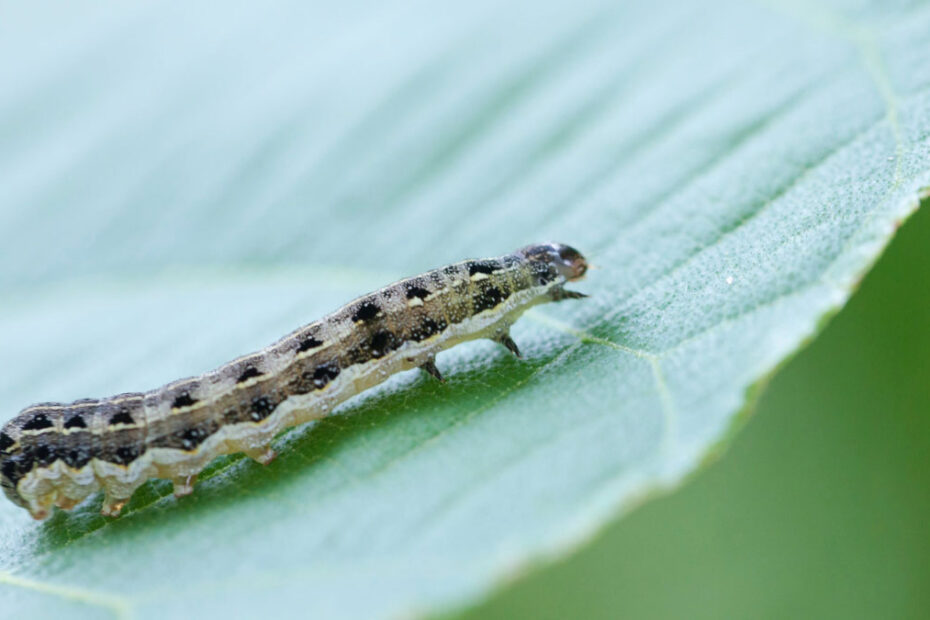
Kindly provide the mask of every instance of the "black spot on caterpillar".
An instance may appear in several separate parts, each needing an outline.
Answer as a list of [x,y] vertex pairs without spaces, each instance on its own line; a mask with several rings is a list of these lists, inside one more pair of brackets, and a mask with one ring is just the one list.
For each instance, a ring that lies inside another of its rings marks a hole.
[[189,427],[160,437],[149,445],[154,448],[173,448],[188,451],[194,450],[199,445],[214,432],[218,429],[219,425],[211,422],[201,423]]
[[400,339],[396,337],[393,333],[385,329],[381,329],[374,333],[369,342],[369,347],[372,358],[380,358],[399,347],[402,343]]
[[352,316],[352,320],[355,322],[360,322],[369,321],[377,317],[381,312],[380,307],[373,300],[363,300],[358,306]]
[[38,413],[29,420],[26,423],[21,429],[25,431],[34,431],[54,427],[53,423],[49,420],[48,416],[42,413]]
[[337,378],[340,373],[340,367],[334,362],[327,362],[319,366],[314,370],[312,378],[313,384],[316,389],[322,389],[331,381]]
[[77,446],[64,452],[63,459],[67,466],[75,469],[79,469],[85,466],[91,459],[91,451],[88,447],[82,446]]
[[197,400],[191,397],[189,393],[183,392],[174,399],[171,406],[174,409],[178,409],[192,406],[198,402]]
[[315,366],[308,364],[304,364],[297,373],[296,372],[286,384],[284,391],[289,394],[296,395],[303,395],[322,388],[331,380],[337,377],[340,371],[339,365],[335,361],[331,361]]
[[14,484],[20,479],[18,468],[18,459],[15,457],[11,457],[4,460],[2,466],[0,466],[0,474],[7,480]]
[[420,342],[440,333],[447,328],[447,322],[442,317],[435,319],[427,316],[422,318],[411,333],[410,338],[416,341]]
[[430,291],[420,286],[412,284],[405,288],[405,295],[407,299],[412,299],[416,298],[422,300],[429,296],[431,294]]
[[312,336],[308,336],[302,339],[301,339],[297,348],[297,352],[304,352],[322,346],[324,343],[318,340]]
[[34,452],[34,459],[37,464],[44,467],[49,465],[58,458],[54,448],[44,444],[42,444],[35,447]]
[[276,405],[268,396],[260,396],[253,399],[251,403],[251,412],[250,416],[253,421],[261,421],[268,417],[273,411]]
[[247,367],[239,376],[236,381],[238,383],[242,383],[252,378],[258,377],[264,375],[254,367]]
[[64,427],[65,429],[84,428],[88,428],[84,418],[79,414],[74,415],[65,422]]
[[468,263],[468,268],[469,276],[473,276],[477,274],[483,274],[488,275],[501,268],[499,261],[489,260],[484,261],[475,261]]
[[113,451],[112,456],[106,459],[107,460],[115,464],[126,465],[130,463],[138,457],[141,453],[139,448],[135,446],[120,446]]
[[43,403],[26,408],[0,430],[0,482],[7,497],[39,519],[47,516],[54,505],[67,510],[101,487],[105,493],[102,513],[115,517],[137,487],[156,474],[173,480],[176,496],[190,494],[196,474],[215,456],[242,451],[264,465],[273,460],[272,439],[285,428],[324,417],[339,403],[401,371],[419,367],[431,376],[443,380],[435,361],[436,354],[464,340],[491,338],[519,356],[518,348],[509,335],[509,327],[525,310],[540,303],[583,297],[580,293],[564,290],[564,285],[585,275],[586,260],[570,246],[551,243],[529,246],[497,258],[464,261],[397,282],[354,301],[321,320],[301,328],[259,352],[234,361],[200,377],[178,381],[145,393],[123,394],[100,400],[86,399],[67,404]]
[[111,425],[116,425],[123,424],[132,425],[136,423],[128,410],[122,409],[117,413],[111,416],[109,423]]

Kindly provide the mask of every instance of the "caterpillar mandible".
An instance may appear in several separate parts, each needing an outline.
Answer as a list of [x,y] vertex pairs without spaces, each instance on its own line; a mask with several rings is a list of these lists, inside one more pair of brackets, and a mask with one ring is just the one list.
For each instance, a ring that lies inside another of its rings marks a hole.
[[197,474],[217,455],[240,452],[265,465],[273,460],[272,439],[286,428],[324,417],[334,406],[404,370],[419,368],[442,381],[435,354],[465,341],[489,337],[519,357],[519,350],[509,334],[510,325],[526,310],[539,303],[586,297],[581,293],[565,290],[564,283],[582,278],[588,267],[584,256],[564,243],[533,244],[498,258],[464,261],[408,278],[357,299],[324,318],[295,331],[261,351],[237,359],[201,376],[183,379],[144,393],[127,393],[107,398],[31,405],[0,430],[0,482],[7,497],[39,520],[48,516],[53,506],[68,510],[99,489],[105,491],[102,514],[116,517],[136,489],[150,478],[170,479],[176,496],[191,494]]

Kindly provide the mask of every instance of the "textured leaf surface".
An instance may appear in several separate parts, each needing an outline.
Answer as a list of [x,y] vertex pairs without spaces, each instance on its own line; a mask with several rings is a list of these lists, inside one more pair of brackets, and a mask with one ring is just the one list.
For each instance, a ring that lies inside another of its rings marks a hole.
[[100,498],[39,525],[10,503],[0,505],[0,606],[7,615],[264,615],[296,610],[319,617],[381,617],[434,611],[477,599],[537,559],[565,551],[648,494],[677,484],[722,442],[752,388],[838,309],[930,181],[930,7],[924,3],[625,3],[577,1],[563,4],[395,2],[183,10],[158,4],[99,9],[6,7],[0,30],[0,285],[0,347],[7,361],[0,382],[4,419],[32,401],[71,399],[148,388],[214,367],[393,279],[468,256],[494,255],[533,241],[552,239],[575,244],[599,267],[579,288],[593,296],[583,302],[535,311],[514,330],[527,359],[518,363],[487,342],[462,346],[439,357],[446,386],[405,373],[314,427],[296,429],[280,439],[280,458],[266,469],[234,456],[217,461],[193,496],[175,501],[166,482],[146,484],[117,521],[98,516]]

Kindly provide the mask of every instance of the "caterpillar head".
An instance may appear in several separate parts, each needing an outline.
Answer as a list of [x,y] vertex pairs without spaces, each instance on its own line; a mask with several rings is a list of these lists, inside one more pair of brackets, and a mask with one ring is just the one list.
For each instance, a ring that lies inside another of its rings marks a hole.
[[588,268],[587,260],[576,250],[568,245],[557,243],[543,243],[528,246],[518,250],[517,254],[521,255],[531,261],[539,261],[547,263],[568,281],[578,280],[583,277]]

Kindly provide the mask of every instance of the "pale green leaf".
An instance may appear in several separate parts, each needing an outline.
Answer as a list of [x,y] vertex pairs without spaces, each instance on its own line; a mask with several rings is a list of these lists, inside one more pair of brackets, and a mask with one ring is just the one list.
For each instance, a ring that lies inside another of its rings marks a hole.
[[119,520],[98,516],[100,497],[40,524],[6,501],[0,507],[0,611],[11,618],[61,615],[392,617],[441,611],[478,600],[536,561],[564,553],[650,494],[675,486],[721,446],[752,389],[840,307],[930,181],[930,5],[922,2],[601,2],[363,2],[251,6],[118,3],[108,7],[7,5],[0,23],[0,348],[6,361],[0,381],[4,420],[27,404],[146,389],[215,367],[394,279],[466,257],[500,254],[534,241],[557,240],[579,247],[599,268],[578,286],[590,299],[534,310],[514,331],[526,359],[515,361],[491,343],[466,344],[440,356],[445,386],[409,372],[349,404],[315,428],[299,428],[279,439],[280,458],[266,469],[236,456],[215,461],[193,495],[177,501],[164,480],[144,485]]

